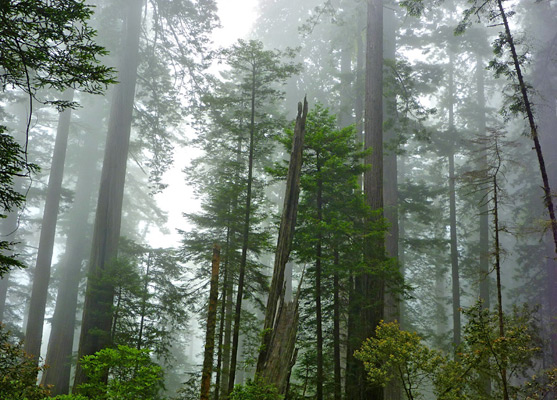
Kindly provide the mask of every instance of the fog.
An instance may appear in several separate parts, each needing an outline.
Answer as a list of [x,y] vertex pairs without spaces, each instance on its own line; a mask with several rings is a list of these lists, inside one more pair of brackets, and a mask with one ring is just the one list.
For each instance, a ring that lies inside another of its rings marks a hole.
[[66,398],[231,399],[401,400],[406,399],[554,399],[557,375],[557,226],[553,194],[557,185],[557,2],[528,0],[505,1],[255,0],[236,2],[221,0],[90,0],[88,5],[71,0],[72,8],[46,1],[9,1],[0,12],[5,28],[0,27],[0,166],[0,359],[0,376],[12,377],[5,389],[0,382],[0,398]]

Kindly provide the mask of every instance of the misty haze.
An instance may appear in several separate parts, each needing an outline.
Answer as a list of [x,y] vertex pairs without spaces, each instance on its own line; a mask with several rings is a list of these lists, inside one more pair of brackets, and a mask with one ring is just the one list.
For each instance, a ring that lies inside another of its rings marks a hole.
[[443,400],[557,400],[557,0],[0,0],[0,400]]

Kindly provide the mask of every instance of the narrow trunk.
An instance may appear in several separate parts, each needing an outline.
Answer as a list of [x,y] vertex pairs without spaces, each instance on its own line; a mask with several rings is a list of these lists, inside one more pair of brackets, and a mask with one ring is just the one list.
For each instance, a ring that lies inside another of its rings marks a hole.
[[[67,109],[59,114],[58,124],[53,155],[48,184],[41,228],[36,265],[33,276],[33,281],[25,339],[24,349],[26,353],[33,356],[37,365],[40,354],[45,313],[55,236],[58,215],[67,145],[69,135],[71,115],[71,110]],[[73,90],[70,90],[62,99],[69,101],[73,101]]]
[[[362,144],[365,142],[363,125],[364,127],[364,104],[365,92],[362,92],[362,88],[365,88],[365,50],[362,36],[360,33],[356,39],[357,46],[356,63],[356,75],[354,89],[354,108],[356,128],[356,135],[358,142]],[[359,188],[363,191],[363,174],[359,180]],[[364,29],[363,22],[362,25],[362,29]]]
[[455,137],[454,114],[454,57],[453,52],[449,49],[449,81],[448,85],[449,95],[449,127],[448,131],[449,139],[449,152],[448,156],[449,172],[449,198],[450,220],[450,241],[451,263],[452,291],[453,336],[453,345],[455,349],[459,346],[461,338],[460,298],[459,267],[457,240],[456,213],[455,167],[454,162]]
[[[132,117],[139,60],[139,39],[141,31],[142,1],[135,0],[128,3],[124,44],[121,56],[120,74],[113,98],[100,186],[89,267],[88,280],[83,313],[78,359],[85,355],[93,354],[109,345],[109,337],[112,317],[111,310],[113,299],[113,287],[109,284],[101,283],[106,268],[115,260],[120,233],[123,196]],[[74,386],[74,390],[81,384],[88,381],[78,362]]]
[[225,400],[227,397],[230,372],[231,344],[232,334],[233,308],[234,305],[233,298],[234,293],[232,284],[230,280],[227,290],[226,309],[225,324],[223,348],[222,375],[220,392]]
[[[482,308],[489,310],[490,306],[489,281],[489,210],[488,204],[489,188],[485,187],[481,192],[481,197],[479,205],[479,297]],[[485,98],[485,69],[483,63],[483,59],[478,52],[476,66],[477,90],[477,104],[479,112],[477,116],[478,130],[479,137],[485,137],[487,133]],[[487,397],[491,395],[491,379],[486,375],[481,376],[481,385],[484,393]],[[487,148],[483,147],[480,162],[480,170],[488,170]]]
[[[322,319],[321,297],[322,259],[322,240],[321,227],[319,227],[316,250],[315,275],[315,301],[316,323],[316,350],[317,354],[316,391],[316,400],[323,400],[323,342]],[[320,226],[322,219],[322,198],[323,186],[321,174],[320,158],[319,153],[316,155],[317,161],[317,170],[318,184],[317,193],[317,222]]]
[[219,400],[221,388],[221,383],[223,376],[222,372],[223,368],[223,345],[226,317],[226,300],[228,292],[228,275],[230,247],[230,225],[227,228],[225,251],[225,259],[223,267],[222,290],[222,296],[220,312],[219,328],[218,337],[216,374],[214,396],[214,400]]
[[356,396],[359,384],[359,372],[358,365],[359,361],[354,356],[354,352],[358,349],[361,344],[359,340],[359,333],[357,327],[357,321],[359,321],[360,307],[360,300],[357,294],[361,280],[356,278],[352,274],[349,278],[348,307],[347,335],[346,340],[346,357],[345,388],[344,399],[350,399]]
[[[479,263],[479,275],[480,281],[479,292],[479,296],[482,302],[482,306],[486,309],[490,309],[489,282],[489,216],[487,195],[488,191],[487,186],[482,192],[481,200],[479,206],[480,223],[479,242],[480,246]],[[478,125],[478,135],[483,136],[487,135],[485,110],[485,88],[484,79],[485,71],[482,57],[478,54],[476,66],[477,70],[477,101],[479,112],[477,117]],[[487,149],[483,148],[482,153],[480,169],[487,170],[488,166],[487,153]]]
[[234,321],[234,326],[232,342],[231,358],[228,387],[228,394],[230,394],[234,388],[238,351],[240,322],[241,320],[241,308],[243,297],[244,283],[247,260],[247,254],[249,243],[250,220],[251,210],[252,190],[255,137],[255,110],[256,88],[256,68],[254,64],[252,68],[251,95],[250,137],[249,144],[248,169],[246,196],[244,227],[242,250],[240,263]]
[[151,252],[149,252],[148,255],[145,275],[144,278],[144,283],[142,299],[141,305],[140,320],[138,336],[137,343],[137,348],[139,351],[142,347],[142,340],[145,320],[149,283],[149,278],[151,258]]
[[206,337],[204,360],[202,372],[201,389],[200,400],[209,400],[209,396],[210,390],[213,361],[217,307],[218,297],[218,283],[220,256],[220,247],[215,244],[213,248],[212,265],[212,271],[210,287],[209,304],[207,320]]
[[[70,216],[71,223],[68,232],[64,255],[60,266],[61,278],[56,298],[56,303],[51,325],[51,329],[45,362],[49,367],[44,371],[41,384],[51,386],[51,395],[58,395],[67,394],[69,390],[72,354],[74,339],[79,283],[83,276],[82,271],[83,260],[87,257],[86,249],[90,248],[90,233],[91,227],[87,221],[91,208],[94,186],[93,182],[97,182],[97,172],[96,165],[99,153],[98,137],[90,133],[85,134],[75,192],[75,197]],[[91,110],[91,116],[98,115],[95,110]],[[94,124],[99,124],[96,119]]]
[[10,275],[11,274],[7,273],[0,277],[0,323],[3,321],[6,301],[7,297],[7,294],[9,286],[9,281]]
[[[497,307],[498,311],[499,333],[500,339],[505,337],[504,317],[502,305],[502,292],[501,273],[500,252],[499,229],[498,200],[498,185],[497,180],[498,166],[493,178],[493,218],[495,238],[495,265],[497,293]],[[509,396],[507,380],[507,372],[504,364],[500,369],[503,392],[503,400],[509,400]],[[499,157],[498,149],[496,149],[497,153],[497,157]]]
[[341,348],[340,325],[340,321],[341,317],[339,292],[341,291],[338,271],[340,270],[339,253],[335,249],[334,254],[333,296],[333,352],[334,374],[334,400],[341,400],[342,387],[341,364]]

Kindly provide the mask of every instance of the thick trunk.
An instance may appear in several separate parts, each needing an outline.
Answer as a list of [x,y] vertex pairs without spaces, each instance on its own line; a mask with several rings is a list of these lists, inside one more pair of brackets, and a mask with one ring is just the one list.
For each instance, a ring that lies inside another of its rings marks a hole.
[[220,257],[220,247],[215,244],[213,248],[212,265],[212,272],[210,286],[209,304],[207,320],[206,337],[204,357],[201,385],[201,391],[200,400],[209,400],[213,362],[215,335],[216,320],[218,297],[218,281]]
[[[103,166],[95,221],[91,256],[89,266],[88,280],[84,306],[78,358],[95,353],[108,345],[112,317],[111,310],[113,299],[113,287],[109,284],[101,282],[105,270],[116,257],[121,224],[121,217],[127,158],[128,153],[139,56],[139,40],[141,29],[142,1],[134,0],[128,4],[124,45],[121,56],[120,72],[113,99]],[[87,380],[78,362],[74,389]]]
[[[384,215],[389,226],[385,242],[386,251],[388,256],[398,260],[398,247],[399,237],[398,214],[398,186],[397,155],[396,151],[393,146],[393,143],[396,139],[396,131],[392,128],[385,131],[385,140],[390,149],[384,155],[384,169],[383,174],[384,188]],[[384,18],[384,58],[395,62],[396,52],[396,19],[393,9],[386,8]],[[400,314],[400,300],[398,295],[391,290],[386,290],[385,297],[385,321],[390,322],[397,320],[401,323]],[[397,111],[396,96],[384,99],[384,105],[387,119],[391,121],[391,127],[397,118]],[[385,388],[384,400],[400,400],[401,396],[400,386],[396,380],[392,380]],[[385,72],[391,74],[392,69]]]
[[[366,46],[366,83],[365,106],[365,149],[372,148],[372,152],[364,158],[365,163],[373,166],[364,173],[364,192],[367,203],[371,209],[381,214],[383,209],[383,135],[382,131],[383,115],[382,97],[383,81],[383,4],[382,0],[368,0],[367,15]],[[361,281],[360,285],[365,303],[361,310],[361,327],[358,346],[368,337],[372,336],[376,327],[383,318],[384,314],[384,280],[377,275],[365,273],[355,278]],[[358,387],[358,391],[351,398],[364,400],[382,400],[384,395],[382,386],[371,386],[367,381],[363,363],[358,363],[358,374],[361,383]],[[385,251],[384,237],[366,240],[364,255],[365,261],[371,268],[384,261]]]
[[[80,168],[78,174],[75,192],[75,197],[70,218],[71,223],[69,228],[66,242],[65,251],[60,268],[61,272],[61,278],[58,290],[45,362],[50,367],[43,372],[42,384],[52,386],[51,393],[55,395],[67,394],[69,390],[72,352],[73,348],[79,283],[82,277],[82,262],[87,257],[86,250],[90,245],[90,225],[87,221],[91,208],[91,201],[93,196],[94,184],[98,179],[96,166],[99,152],[98,139],[96,135],[88,133],[85,137],[82,150]],[[99,122],[95,120],[88,123],[92,125]],[[91,116],[98,115],[92,109]]]
[[304,98],[304,104],[299,103],[289,167],[287,178],[284,202],[276,249],[273,274],[266,308],[263,339],[258,359],[256,373],[263,379],[276,386],[281,394],[285,394],[289,375],[293,360],[298,318],[298,300],[299,292],[293,302],[285,303],[284,298],[284,280],[285,266],[288,261],[296,222],[299,195],[303,145],[308,107],[307,102]]
[[[44,208],[36,265],[33,276],[33,281],[25,340],[24,350],[35,358],[37,364],[40,354],[45,313],[55,236],[56,227],[58,215],[67,145],[69,135],[71,115],[72,110],[68,109],[59,114],[58,125]],[[73,89],[64,96],[64,100],[73,101]]]

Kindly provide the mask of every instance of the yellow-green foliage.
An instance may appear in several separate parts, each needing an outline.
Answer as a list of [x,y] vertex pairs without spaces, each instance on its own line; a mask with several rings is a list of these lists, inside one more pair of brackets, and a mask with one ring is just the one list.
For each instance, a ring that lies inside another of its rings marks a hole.
[[376,327],[375,337],[369,338],[363,343],[361,349],[355,352],[355,357],[363,362],[370,382],[377,385],[385,386],[394,379],[400,383],[410,399],[417,399],[422,398],[425,387],[433,381],[441,366],[447,364],[448,360],[438,351],[429,349],[415,332],[402,331],[397,322],[381,323]]

